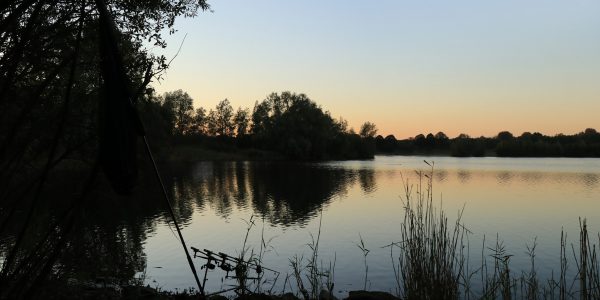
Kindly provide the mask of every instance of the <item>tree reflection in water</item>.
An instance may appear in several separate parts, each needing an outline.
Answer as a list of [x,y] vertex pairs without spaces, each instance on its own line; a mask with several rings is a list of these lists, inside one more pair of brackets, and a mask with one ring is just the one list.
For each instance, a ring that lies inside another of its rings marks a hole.
[[[155,230],[157,221],[164,212],[164,201],[159,197],[158,186],[148,178],[144,178],[132,197],[117,197],[100,175],[90,193],[83,200],[78,197],[78,190],[82,185],[83,176],[80,171],[69,171],[63,170],[54,172],[36,210],[29,230],[25,236],[23,245],[17,255],[14,267],[6,271],[16,283],[13,288],[25,287],[42,268],[46,261],[54,262],[49,280],[67,280],[72,283],[85,284],[100,280],[105,283],[126,284],[135,280],[135,274],[145,271],[146,259],[142,248],[148,234]],[[6,258],[14,243],[14,238],[22,227],[25,213],[24,209],[18,209],[8,226],[0,234],[0,258]],[[66,213],[72,206],[73,201],[85,201],[77,210],[74,226],[69,233],[67,222],[62,222]],[[64,232],[68,232],[67,242],[63,245],[56,242],[64,237]],[[0,203],[0,210],[11,204],[9,200]],[[57,260],[50,259],[54,253],[58,253]]]
[[[180,166],[188,170],[178,170],[189,172],[188,176],[173,176],[173,196],[179,204],[179,209],[186,212],[183,217],[187,216],[196,207],[203,207],[208,204],[221,217],[228,218],[235,209],[251,209],[254,214],[258,214],[270,223],[285,226],[306,224],[311,218],[315,217],[322,207],[328,204],[334,196],[345,194],[348,188],[355,184],[359,179],[361,187],[365,193],[375,190],[374,170],[351,170],[347,169],[322,167],[314,164],[282,162],[200,162],[191,168]],[[193,204],[187,199],[194,199]]]
[[[367,169],[358,170],[328,167],[318,164],[281,162],[201,162],[190,165],[171,165],[162,167],[164,180],[171,197],[175,212],[182,224],[190,224],[195,211],[203,211],[208,205],[219,217],[228,218],[237,210],[249,210],[275,226],[304,226],[337,196],[348,194],[349,188],[358,183],[365,194],[375,190],[374,171]],[[116,196],[100,176],[93,191],[88,197],[76,226],[55,265],[55,278],[74,279],[78,282],[91,282],[99,280],[119,284],[129,283],[135,280],[135,276],[146,269],[146,258],[143,246],[149,234],[155,232],[159,222],[171,222],[157,184],[149,172],[142,172],[140,183],[131,197]],[[43,236],[50,224],[64,213],[74,197],[73,187],[80,179],[78,174],[60,174],[45,195],[44,207],[37,208],[34,227],[39,234],[28,236],[24,246],[32,249]],[[13,236],[21,225],[14,223],[1,233],[0,258],[5,257]],[[30,264],[23,256],[18,261]],[[18,215],[15,220],[23,219]]]

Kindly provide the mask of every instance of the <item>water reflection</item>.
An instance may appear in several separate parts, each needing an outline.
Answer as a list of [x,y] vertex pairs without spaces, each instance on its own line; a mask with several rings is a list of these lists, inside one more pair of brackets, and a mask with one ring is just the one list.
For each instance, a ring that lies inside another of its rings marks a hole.
[[467,170],[462,169],[457,172],[458,179],[459,179],[461,183],[467,183],[471,178],[471,172]]
[[[222,224],[233,218],[257,215],[273,228],[306,227],[322,210],[329,213],[328,241],[341,257],[352,257],[357,248],[346,243],[360,232],[370,239],[372,247],[382,246],[393,240],[388,231],[393,231],[402,208],[396,196],[402,191],[402,179],[408,179],[414,184],[415,169],[429,170],[420,157],[404,163],[411,158],[395,157],[366,162],[343,162],[312,164],[252,162],[203,162],[189,165],[171,165],[162,167],[164,181],[179,219],[188,228],[201,221],[199,214],[215,214],[208,224],[216,233],[214,239],[199,230],[189,236],[199,236],[207,245],[219,244],[225,249],[235,249],[240,246],[223,241],[220,232],[226,225]],[[577,220],[577,216],[593,211],[589,199],[597,199],[600,192],[600,171],[569,169],[561,162],[561,169],[545,170],[541,162],[539,168],[528,164],[527,169],[511,169],[517,160],[507,160],[508,165],[502,165],[496,160],[469,160],[469,165],[446,158],[436,159],[435,190],[444,194],[444,203],[452,207],[447,211],[454,211],[454,206],[461,208],[467,203],[466,221],[477,232],[499,233],[506,237],[508,244],[513,243],[510,238],[523,234],[530,238],[529,233],[522,233],[522,228],[533,228],[542,241],[544,230],[549,230],[548,235],[556,234],[550,226],[557,225],[560,231],[561,221]],[[127,281],[146,267],[146,250],[159,248],[166,243],[177,243],[168,230],[167,237],[157,242],[158,246],[146,244],[168,217],[158,187],[151,174],[137,190],[133,198],[119,198],[101,189],[94,194],[74,237],[60,260],[61,265],[71,276],[79,278],[113,277],[120,281]],[[285,261],[297,248],[297,237],[281,237],[281,244],[277,249]],[[61,209],[43,208],[44,215],[38,219],[50,220],[61,213]],[[389,256],[385,254],[380,257],[373,256],[371,264],[389,265]],[[0,241],[8,241],[19,227],[10,228],[0,236]],[[181,260],[180,254],[162,253],[166,257]],[[339,274],[356,274],[355,270],[347,270],[340,267]],[[159,266],[175,265],[168,259],[164,259]],[[48,194],[49,203],[56,204],[57,197]],[[228,232],[244,231],[243,225]],[[388,273],[375,275],[393,279]],[[363,201],[366,194],[370,201]],[[388,282],[382,281],[383,289]],[[282,233],[274,231],[271,236]]]
[[591,188],[592,188],[599,185],[599,178],[600,178],[598,174],[585,173],[580,175],[580,181],[584,183],[586,187]]
[[[159,223],[167,218],[166,208],[158,187],[151,178],[145,178],[141,186],[137,189],[133,197],[122,197],[116,196],[108,189],[98,189],[90,197],[71,239],[60,260],[59,264],[69,277],[85,280],[101,279],[111,282],[124,284],[133,281],[136,274],[146,271],[146,255],[144,251],[144,245],[149,235],[155,231]],[[184,202],[174,198],[178,213],[182,216],[191,216]]]
[[[178,214],[185,222],[189,222],[194,210],[204,210],[207,205],[218,215],[226,219],[231,217],[237,211],[246,210],[259,215],[272,224],[281,226],[304,225],[334,199],[343,199],[355,185],[360,188],[364,195],[377,193],[378,189],[378,181],[384,179],[388,181],[401,176],[415,176],[414,169],[401,169],[397,166],[393,169],[387,169],[383,166],[375,165],[368,167],[340,163],[328,164],[277,163],[257,162],[202,162],[191,166],[187,165],[174,168],[170,183]],[[454,169],[438,163],[435,172],[436,182],[448,184],[450,189],[461,188],[457,185],[470,185],[473,180],[477,184],[491,180],[498,186],[509,184],[512,182],[534,186],[551,182],[567,182],[589,189],[597,188],[600,182],[598,173],[556,172],[496,170],[478,170],[471,167]],[[400,190],[401,181],[397,181],[397,189]]]
[[365,194],[368,194],[374,192],[377,188],[374,174],[373,170],[366,169],[363,169],[359,170],[359,176],[360,184],[361,188]]
[[436,170],[434,174],[436,180],[440,182],[445,182],[448,178],[448,171],[446,170]]
[[[320,211],[324,210],[324,241],[337,255],[339,266],[336,270],[336,284],[362,286],[362,278],[357,278],[356,261],[362,258],[352,242],[360,231],[374,249],[369,263],[373,265],[373,276],[381,279],[374,283],[373,289],[387,290],[394,285],[392,271],[389,267],[389,252],[374,250],[394,240],[402,204],[398,199],[403,179],[416,184],[414,170],[429,170],[421,158],[389,157],[368,162],[341,162],[306,164],[254,162],[204,162],[191,165],[173,166],[165,177],[169,190],[177,204],[177,211],[197,236],[199,242],[229,251],[239,248],[239,240],[224,237],[244,236],[244,224],[233,221],[254,215],[268,223],[266,236],[278,236],[275,240],[279,262],[271,262],[271,266],[280,266],[285,273],[289,257],[293,257],[306,241],[306,232],[287,229],[300,227],[313,231]],[[436,199],[443,194],[444,208],[451,213],[466,207],[464,220],[478,237],[500,233],[512,253],[524,253],[523,245],[534,236],[539,236],[540,248],[549,253],[555,250],[556,235],[564,224],[569,230],[569,221],[577,221],[577,216],[584,215],[593,218],[588,212],[595,210],[588,200],[598,196],[600,190],[599,173],[589,170],[582,172],[575,168],[569,169],[562,160],[559,168],[545,170],[546,162],[528,163],[526,168],[518,168],[523,164],[523,160],[507,160],[505,164],[497,160],[472,159],[467,162],[436,157],[435,183]],[[151,274],[167,288],[192,286],[193,282],[174,280],[165,268]],[[172,234],[168,231],[147,246],[159,248],[167,242],[173,242]],[[539,259],[550,266],[556,260],[541,250]],[[154,265],[176,265],[178,258],[161,260]],[[208,225],[216,232],[210,234],[202,232]],[[173,273],[184,273],[186,265],[174,270]],[[169,258],[173,253],[165,253]]]
[[[131,283],[137,273],[145,271],[146,257],[143,246],[150,233],[156,230],[157,220],[161,219],[165,208],[154,183],[138,190],[135,196],[128,198],[116,196],[108,187],[107,183],[100,179],[89,196],[85,198],[85,205],[78,210],[75,218],[76,226],[69,232],[67,244],[57,249],[58,242],[64,235],[66,223],[61,221],[74,199],[80,200],[77,193],[73,191],[84,177],[76,172],[70,173],[61,172],[54,174],[53,179],[43,195],[36,210],[30,227],[31,231],[27,233],[16,257],[16,267],[12,276],[27,278],[28,274],[35,274],[49,256],[56,252],[60,254],[55,261],[55,269],[60,271],[60,276],[82,282],[94,281],[101,278],[107,283],[117,283],[124,284]],[[25,211],[19,206],[16,214],[6,228],[0,234],[0,259],[6,257],[14,243],[14,238],[23,226]],[[10,206],[10,198],[0,202],[0,210]],[[53,230],[55,223],[59,226]]]
[[501,172],[497,172],[496,177],[498,183],[503,185],[505,184],[509,184],[513,177],[513,172],[505,171],[499,171]]
[[533,184],[537,184],[542,183],[545,179],[543,174],[539,172],[523,172],[520,177],[519,179],[527,183]]
[[191,215],[193,207],[183,203],[188,199],[192,199],[196,206],[200,208],[207,204],[219,215],[224,218],[229,218],[234,210],[243,210],[250,209],[273,224],[288,226],[297,224],[303,225],[314,216],[335,197],[339,197],[347,193],[347,189],[359,179],[361,187],[365,193],[373,192],[376,188],[374,171],[367,169],[357,171],[340,168],[327,168],[309,164],[283,163],[216,162],[201,162],[192,167],[190,172],[192,176],[174,177],[172,191],[174,198],[178,199],[179,208],[182,218],[186,219]]

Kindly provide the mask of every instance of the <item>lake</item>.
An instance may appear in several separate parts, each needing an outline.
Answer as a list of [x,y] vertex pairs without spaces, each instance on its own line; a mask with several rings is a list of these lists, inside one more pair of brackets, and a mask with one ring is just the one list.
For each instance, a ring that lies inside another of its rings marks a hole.
[[[500,241],[511,256],[511,271],[519,274],[530,267],[530,258],[526,253],[527,247],[537,243],[535,254],[538,276],[542,279],[550,277],[553,269],[557,272],[562,228],[567,234],[567,242],[577,245],[579,236],[579,217],[587,218],[590,235],[595,238],[600,228],[600,159],[546,158],[464,158],[409,156],[376,156],[374,160],[312,163],[258,162],[201,162],[170,167],[164,170],[165,181],[183,225],[183,233],[189,246],[237,256],[242,249],[250,218],[255,222],[248,232],[247,247],[257,253],[264,245],[263,266],[281,272],[273,292],[281,292],[286,274],[291,274],[290,259],[295,257],[307,259],[313,254],[308,244],[320,233],[318,259],[326,267],[335,262],[334,274],[335,292],[342,296],[349,291],[362,289],[365,284],[365,269],[363,252],[358,246],[362,239],[365,248],[369,250],[366,260],[368,271],[366,285],[368,289],[395,292],[396,286],[390,249],[383,246],[400,240],[400,228],[404,214],[403,202],[405,185],[413,186],[418,184],[417,170],[430,171],[424,160],[434,163],[433,200],[438,208],[443,208],[452,224],[463,208],[462,222],[468,228],[469,260],[475,270],[481,263],[484,235],[487,249]],[[143,228],[143,235],[139,239],[145,261],[145,283],[167,290],[181,290],[195,285],[180,245],[164,211],[156,210],[137,221]],[[229,280],[221,281],[224,274],[217,269],[207,274],[207,291],[214,292],[227,287]],[[204,261],[196,257],[195,262],[202,280]],[[573,262],[568,269],[573,273],[575,267]],[[266,277],[273,273],[265,272]]]

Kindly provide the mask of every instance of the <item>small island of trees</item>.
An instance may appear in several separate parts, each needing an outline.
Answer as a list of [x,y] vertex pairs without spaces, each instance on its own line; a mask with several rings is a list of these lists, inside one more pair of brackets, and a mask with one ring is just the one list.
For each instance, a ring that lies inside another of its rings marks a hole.
[[176,145],[195,145],[219,151],[234,151],[251,149],[265,151],[286,159],[299,160],[358,159],[374,158],[375,150],[375,142],[376,126],[370,122],[365,122],[357,135],[343,118],[335,119],[307,96],[290,92],[272,93],[260,102],[256,102],[252,110],[240,107],[235,111],[228,99],[221,100],[215,107],[208,110],[202,107],[194,109],[192,98],[185,92],[178,90],[158,96],[151,92],[145,98],[141,106],[150,133],[156,134],[155,139],[170,142]]

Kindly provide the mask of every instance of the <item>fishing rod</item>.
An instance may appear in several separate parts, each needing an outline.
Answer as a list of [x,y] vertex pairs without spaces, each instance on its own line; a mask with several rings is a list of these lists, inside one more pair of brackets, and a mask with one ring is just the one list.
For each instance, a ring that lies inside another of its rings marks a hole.
[[[200,253],[206,257],[211,256],[215,256],[215,255],[219,256],[222,260],[223,261],[228,261],[238,263],[244,263],[248,265],[251,265],[262,270],[265,270],[270,271],[274,273],[278,274],[281,272],[268,268],[267,268],[250,260],[246,261],[243,260],[237,257],[231,256],[225,253],[221,252],[216,253],[207,249],[201,250],[198,249],[194,247],[190,247],[194,252],[195,258],[197,255],[197,253]],[[205,257],[200,257],[203,258]]]
[[[217,267],[226,272],[225,279],[238,279],[257,280],[261,279],[261,275],[264,271],[268,271],[274,273],[276,278],[278,278],[281,272],[268,268],[262,266],[262,265],[251,260],[245,260],[227,254],[222,252],[216,252],[206,249],[201,250],[194,247],[189,247],[194,253],[194,258],[200,258],[206,260],[206,263],[200,268],[205,270],[203,281],[203,286],[206,286],[207,276],[209,270],[215,270]],[[226,289],[212,294],[218,294],[233,290],[236,290],[242,288],[249,291],[246,287],[233,287],[235,288]],[[249,267],[256,272],[256,277],[248,277],[246,273]],[[234,276],[229,275],[230,272],[235,272]]]
[[[151,150],[144,127],[134,105],[134,97],[129,88],[129,78],[125,70],[116,35],[118,30],[104,0],[94,0],[99,14],[99,39],[103,85],[106,95],[102,103],[103,111],[101,126],[99,158],[105,174],[117,194],[128,195],[134,186],[137,175],[136,152],[136,141],[138,136],[142,136],[147,154],[153,166],[154,172],[162,190],[162,194],[168,208],[169,214],[174,224],[188,263],[197,285],[202,296],[205,296],[204,286],[200,282],[197,272],[187,248],[181,229]],[[150,79],[147,75],[144,81],[147,85]],[[151,66],[146,73],[149,74]]]

